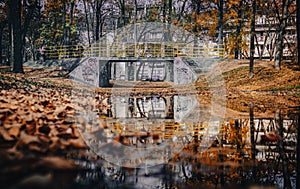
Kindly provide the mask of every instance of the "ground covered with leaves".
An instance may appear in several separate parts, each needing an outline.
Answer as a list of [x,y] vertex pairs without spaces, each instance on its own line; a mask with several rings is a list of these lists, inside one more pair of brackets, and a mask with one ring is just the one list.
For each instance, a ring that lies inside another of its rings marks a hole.
[[[27,149],[41,153],[55,153],[74,148],[83,148],[86,147],[74,125],[74,112],[76,108],[78,109],[72,101],[72,93],[76,87],[72,81],[68,78],[68,72],[57,68],[25,68],[25,74],[17,74],[11,73],[7,67],[1,67],[0,78],[0,123],[1,125],[0,130],[1,140],[13,143],[15,141],[13,150]],[[230,61],[219,65],[222,71],[222,76],[226,85],[226,91],[228,114],[231,117],[249,111],[249,104],[254,104],[256,111],[263,113],[268,110],[272,113],[275,109],[299,106],[300,92],[300,72],[288,65],[283,65],[282,70],[278,71],[273,68],[271,62],[265,61],[258,62],[254,68],[255,77],[248,79],[248,70],[247,61]],[[193,86],[178,87],[175,89],[171,87],[159,86],[140,88],[136,86],[131,89],[134,96],[139,96],[157,94],[162,96],[183,93],[195,93]],[[210,99],[210,90],[205,77],[199,79],[194,86],[200,102],[209,105]],[[97,92],[98,100],[103,99],[112,93],[112,88],[93,88],[92,90]],[[128,88],[119,88],[113,92],[119,94],[128,93]],[[109,105],[105,104],[106,108],[101,105],[100,112],[107,115]]]
[[[78,130],[78,124],[87,128],[88,122],[76,122],[75,111],[84,109],[85,98],[79,103],[74,103],[72,95],[78,86],[68,78],[68,72],[55,67],[39,68],[25,68],[25,74],[12,74],[7,67],[1,67],[0,72],[0,164],[3,168],[0,172],[2,183],[6,180],[14,180],[18,177],[20,187],[29,183],[30,179],[45,180],[52,183],[55,178],[45,174],[42,178],[26,177],[26,173],[35,170],[46,170],[50,168],[54,170],[77,170],[78,168],[73,158],[79,159],[88,157],[87,146]],[[254,105],[255,111],[263,116],[273,116],[276,109],[299,106],[300,92],[300,72],[285,63],[280,71],[274,69],[271,62],[265,61],[257,62],[254,68],[255,76],[249,80],[247,61],[229,61],[219,64],[226,87],[226,97],[227,117],[233,117],[243,115],[248,115],[250,103]],[[141,88],[137,85],[131,88],[132,95],[140,96],[156,94],[162,96],[178,94],[197,94],[200,102],[209,107],[211,98],[209,86],[205,77],[201,77],[194,85],[180,86],[175,89],[170,84],[161,86],[157,83],[153,87]],[[95,94],[95,100],[99,101],[97,107],[99,116],[107,116],[110,106],[107,101],[107,96],[112,93],[121,95],[128,93],[128,88],[121,88],[116,89],[88,87],[85,90],[91,90]],[[141,87],[145,85],[139,83]]]
[[[235,111],[240,112],[249,112],[249,105],[252,104],[255,106],[257,112],[262,113],[269,113],[273,114],[275,109],[279,109],[299,106],[300,102],[300,71],[296,65],[289,63],[285,63],[281,66],[281,70],[274,70],[273,61],[264,61],[256,60],[254,68],[254,77],[249,79],[249,60],[229,60],[218,65],[218,69],[221,70],[223,79],[226,86],[227,104],[228,112],[232,112],[234,116],[239,114],[234,114]],[[205,77],[202,77],[195,83],[198,90],[206,89],[208,85]]]

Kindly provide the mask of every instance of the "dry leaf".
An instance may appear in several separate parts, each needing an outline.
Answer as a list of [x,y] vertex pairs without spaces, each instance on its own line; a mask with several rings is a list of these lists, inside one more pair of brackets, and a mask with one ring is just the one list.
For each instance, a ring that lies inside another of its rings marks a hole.
[[18,109],[18,106],[16,105],[5,103],[1,104],[3,103],[0,104],[0,109],[7,109],[14,110]]
[[11,127],[8,131],[9,135],[15,137],[13,138],[17,138],[20,132],[20,127],[18,126],[15,126]]
[[76,139],[69,139],[69,144],[74,147],[77,148],[86,148],[87,146],[83,139],[80,137]]
[[66,108],[65,106],[61,106],[57,107],[53,113],[55,115],[59,117],[63,117],[64,113],[64,112]]
[[0,127],[0,134],[5,141],[13,141],[16,140],[12,137],[11,136],[3,127]]
[[77,167],[75,163],[73,161],[64,159],[59,157],[43,157],[39,163],[37,164],[45,165],[52,170],[58,170],[75,169]]
[[54,151],[58,149],[59,149],[61,144],[60,143],[60,138],[55,136],[56,137],[51,137],[50,140],[51,140],[51,144],[49,145],[49,149],[52,151]]
[[49,113],[45,115],[48,121],[52,121],[56,120],[56,119],[52,113]]
[[32,143],[40,143],[40,141],[38,137],[39,136],[34,136],[26,134],[26,132],[25,131],[21,131],[20,133],[20,137],[18,143],[15,145],[18,147],[23,147],[28,145]]

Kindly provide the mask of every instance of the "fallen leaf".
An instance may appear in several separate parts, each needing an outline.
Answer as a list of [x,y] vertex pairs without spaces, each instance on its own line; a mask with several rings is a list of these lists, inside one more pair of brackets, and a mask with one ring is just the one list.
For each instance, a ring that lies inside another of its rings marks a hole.
[[56,120],[56,119],[52,113],[49,113],[45,115],[48,121],[52,121]]
[[49,147],[50,150],[53,151],[54,151],[60,148],[60,138],[55,136],[56,137],[51,137],[50,139],[51,141]]
[[51,130],[48,126],[44,125],[38,128],[39,133],[41,133],[47,135],[49,134]]
[[49,173],[45,175],[41,175],[37,174],[31,175],[20,181],[22,182],[18,183],[18,188],[48,188],[50,183],[52,183],[53,175],[50,173]]
[[74,147],[77,148],[86,148],[87,146],[84,140],[80,137],[76,139],[69,139],[69,144]]
[[64,116],[64,112],[66,108],[66,106],[61,106],[57,107],[53,113],[55,115],[59,117],[63,117]]
[[13,141],[16,140],[12,137],[11,136],[3,127],[0,127],[0,134],[5,141]]
[[0,103],[0,109],[7,109],[14,110],[18,109],[19,106],[11,104],[6,103],[2,103],[1,105]]
[[15,126],[11,127],[8,131],[9,135],[15,137],[13,138],[17,138],[20,132],[20,127],[18,126]]
[[62,170],[71,169],[75,169],[77,166],[73,161],[64,159],[59,157],[54,157],[55,156],[51,157],[45,157],[41,158],[41,159],[38,164],[45,165],[50,169],[53,170]]
[[40,141],[38,137],[39,136],[34,136],[26,134],[26,132],[25,131],[21,131],[20,133],[20,137],[18,143],[15,145],[18,147],[23,147],[29,145],[31,143],[40,143]]

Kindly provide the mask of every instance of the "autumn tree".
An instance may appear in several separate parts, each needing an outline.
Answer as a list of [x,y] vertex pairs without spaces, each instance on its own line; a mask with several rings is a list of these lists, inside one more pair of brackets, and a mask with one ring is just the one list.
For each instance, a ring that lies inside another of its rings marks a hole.
[[253,68],[254,66],[254,56],[255,48],[254,44],[255,28],[255,22],[256,6],[256,0],[252,0],[252,8],[251,25],[250,42],[250,57],[249,74],[249,78],[252,78],[254,74]]
[[[297,168],[296,173],[297,171],[296,186],[298,188],[300,188],[300,128],[299,130],[300,126],[300,109],[298,109],[298,114],[297,119],[298,117],[297,123],[298,121],[297,130],[297,145],[296,150],[297,156],[296,154],[297,162]],[[299,7],[299,1],[297,1],[297,10],[300,10],[298,9]],[[298,43],[299,41],[299,35],[298,37]],[[298,58],[298,63],[299,61],[299,57]],[[297,18],[299,18],[298,16]],[[299,56],[299,54],[297,55]],[[299,53],[299,50],[298,51]]]
[[4,0],[1,0],[0,3],[0,65],[1,65],[3,60],[1,59],[3,59],[2,48],[4,46],[3,44],[3,40],[4,30],[7,25],[7,17],[5,13],[6,12],[6,8],[7,8],[5,3]]
[[236,48],[234,53],[235,59],[238,59],[240,55],[243,48],[243,31],[244,19],[246,15],[246,10],[247,4],[244,0],[240,0],[235,7],[236,7],[237,16],[236,23],[236,35],[235,35],[237,43]]
[[99,40],[104,34],[104,32],[105,22],[109,13],[112,17],[113,11],[114,10],[108,10],[110,5],[108,0],[83,0],[84,14],[85,25],[87,32],[88,43],[90,44],[92,40],[93,41],[99,41]]
[[105,20],[106,15],[108,14],[108,10],[105,9],[105,3],[108,1],[106,0],[97,0],[96,3],[96,7],[95,5],[96,11],[96,16],[95,14],[96,20],[95,31],[96,41],[97,41],[103,36],[103,32]]
[[300,53],[300,1],[298,0],[296,2],[296,21],[297,37],[297,45],[298,49],[297,47],[298,62],[299,70],[300,68],[300,57],[299,59]]
[[13,72],[19,73],[23,73],[22,54],[22,44],[21,23],[21,1],[19,0],[7,0],[6,2],[8,6],[7,12],[8,14],[8,20],[10,25],[11,31],[10,30],[11,40],[11,68]]
[[22,32],[23,52],[23,56],[26,62],[27,58],[31,58],[36,59],[36,48],[37,48],[36,44],[36,40],[37,40],[39,36],[39,32],[37,30],[40,26],[42,20],[41,11],[42,6],[41,5],[41,0],[36,0],[26,1],[24,0],[22,6]]
[[217,1],[218,13],[218,42],[219,44],[223,44],[223,28],[224,30],[223,18],[224,4],[224,0],[219,0]]
[[132,12],[133,8],[134,7],[129,5],[133,5],[128,2],[130,1],[124,0],[115,0],[114,4],[115,4],[119,13],[119,18],[120,16],[119,23],[119,28],[124,26],[129,23],[129,21],[130,15],[128,15]]
[[46,1],[44,6],[45,8],[43,12],[44,17],[41,29],[40,27],[41,36],[40,40],[42,44],[43,43],[50,45],[68,45],[72,43],[76,43],[79,39],[75,20],[77,19],[74,13],[77,12],[75,5],[78,2],[75,0],[61,0],[57,1],[53,0]]
[[275,6],[276,16],[279,22],[279,24],[277,30],[277,41],[275,57],[275,65],[274,65],[277,70],[280,70],[280,67],[283,56],[284,42],[284,37],[286,32],[287,20],[289,18],[290,14],[288,9],[290,6],[292,2],[292,0],[285,0],[279,1],[273,0],[274,6]]

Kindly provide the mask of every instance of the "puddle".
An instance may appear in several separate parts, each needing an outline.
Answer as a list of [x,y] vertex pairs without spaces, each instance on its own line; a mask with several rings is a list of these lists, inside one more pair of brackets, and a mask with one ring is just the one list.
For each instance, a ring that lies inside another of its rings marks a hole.
[[[281,109],[274,111],[273,116],[263,117],[251,109],[248,116],[224,119],[207,106],[200,104],[196,96],[185,95],[161,96],[152,94],[147,96],[110,96],[102,100],[100,105],[106,104],[106,116],[99,116],[98,112],[92,112],[88,115],[82,112],[78,113],[77,118],[87,117],[88,126],[78,128],[89,147],[84,156],[79,156],[76,150],[72,153],[68,153],[65,158],[74,160],[80,168],[75,170],[53,170],[41,165],[37,166],[32,159],[19,161],[13,164],[6,164],[2,162],[3,169],[1,175],[4,188],[158,188],[268,188],[296,188],[297,173],[299,158],[296,154],[299,147],[299,140],[297,136],[299,124],[299,108]],[[8,170],[9,174],[3,175],[4,170]]]

